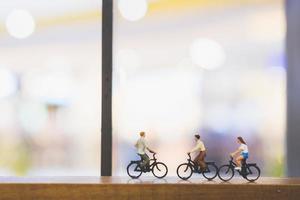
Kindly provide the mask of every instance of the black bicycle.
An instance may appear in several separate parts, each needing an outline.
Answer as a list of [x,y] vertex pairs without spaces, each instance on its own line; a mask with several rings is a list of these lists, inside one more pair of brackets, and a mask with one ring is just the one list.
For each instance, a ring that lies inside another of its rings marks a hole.
[[142,160],[135,161],[131,161],[127,167],[127,173],[130,177],[134,179],[139,178],[142,174],[143,173],[152,172],[153,175],[157,178],[163,178],[167,175],[168,171],[168,170],[167,166],[163,163],[161,162],[157,162],[156,156],[155,158],[156,153],[153,153],[153,157],[154,158],[150,159],[150,165],[146,166],[142,166]]
[[260,170],[256,163],[246,163],[246,160],[243,160],[242,163],[241,170],[235,170],[236,164],[233,160],[233,157],[230,158],[229,164],[220,166],[219,170],[218,171],[218,177],[223,181],[228,181],[232,179],[236,171],[244,178],[249,181],[252,182],[256,181],[260,176]]
[[181,164],[180,164],[177,169],[177,173],[178,177],[182,179],[182,180],[186,180],[190,178],[191,177],[193,173],[198,173],[203,175],[208,181],[212,180],[216,177],[218,172],[218,168],[214,162],[206,162],[206,166],[207,166],[205,170],[201,171],[198,166],[191,158],[190,154],[187,155],[190,157],[186,160],[189,162]]

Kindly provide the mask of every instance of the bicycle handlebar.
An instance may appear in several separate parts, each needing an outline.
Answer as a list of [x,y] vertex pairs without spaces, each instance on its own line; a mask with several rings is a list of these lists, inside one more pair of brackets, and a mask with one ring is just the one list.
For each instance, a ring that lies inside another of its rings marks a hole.
[[157,154],[154,152],[150,152],[153,154],[153,158],[156,159],[155,155]]
[[191,157],[190,153],[186,154],[190,157],[188,158],[191,159]]

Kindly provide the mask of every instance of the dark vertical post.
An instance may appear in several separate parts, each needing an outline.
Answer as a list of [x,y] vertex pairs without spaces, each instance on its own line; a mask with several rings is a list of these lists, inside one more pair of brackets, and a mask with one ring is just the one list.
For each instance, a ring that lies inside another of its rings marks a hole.
[[287,175],[293,177],[300,177],[300,161],[299,157],[300,153],[300,19],[300,0],[286,0],[286,8],[287,28],[286,43],[287,65],[287,144]]
[[112,176],[112,58],[113,54],[112,50],[113,42],[112,44],[113,32],[113,0],[102,0],[102,108],[101,131],[101,176]]

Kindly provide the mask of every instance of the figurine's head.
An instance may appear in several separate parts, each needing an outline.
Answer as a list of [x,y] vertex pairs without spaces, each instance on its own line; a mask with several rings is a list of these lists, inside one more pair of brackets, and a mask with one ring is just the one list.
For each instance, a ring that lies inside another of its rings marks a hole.
[[238,138],[237,136],[237,142],[240,144],[246,144],[246,143],[243,138],[239,136]]
[[195,134],[197,135],[194,135],[196,141],[200,139],[200,135],[199,134]]
[[142,131],[141,133],[140,131],[140,136],[143,137],[147,136],[146,135],[144,131]]

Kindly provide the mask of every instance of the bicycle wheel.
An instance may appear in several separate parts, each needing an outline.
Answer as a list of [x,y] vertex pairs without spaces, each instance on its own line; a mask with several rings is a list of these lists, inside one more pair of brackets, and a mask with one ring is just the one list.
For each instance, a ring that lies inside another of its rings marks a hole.
[[182,163],[184,164],[179,165],[177,169],[177,173],[178,177],[182,179],[182,180],[186,180],[190,178],[192,176],[193,170],[191,165],[187,163]]
[[208,163],[205,165],[207,165],[206,169],[202,172],[202,174],[206,179],[210,181],[211,180],[212,180],[217,176],[218,172],[218,167],[213,163]]
[[157,178],[164,178],[167,174],[168,173],[168,169],[166,165],[165,164],[161,162],[158,162],[154,164],[152,170],[153,175]]
[[127,173],[131,178],[135,179],[140,177],[142,173],[141,167],[140,166],[138,162],[131,162],[127,167]]
[[251,182],[253,182],[257,180],[260,176],[260,171],[259,167],[258,167],[255,165],[251,165],[247,167],[246,173],[247,173],[244,178]]
[[223,165],[219,168],[218,172],[218,176],[221,180],[226,182],[227,181],[231,180],[234,175],[234,171],[232,167],[229,165]]

